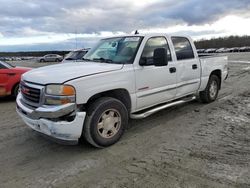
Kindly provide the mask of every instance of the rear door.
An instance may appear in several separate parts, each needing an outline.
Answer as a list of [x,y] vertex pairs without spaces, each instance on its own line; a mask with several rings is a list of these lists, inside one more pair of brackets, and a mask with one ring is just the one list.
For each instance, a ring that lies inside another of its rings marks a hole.
[[[175,62],[172,61],[172,59],[169,47],[168,42],[165,36],[155,36],[157,37],[152,37],[148,39],[145,43],[144,48],[141,55],[140,61],[146,61],[146,66],[140,66],[135,70],[136,80],[137,104],[137,109],[141,109],[161,103],[175,98],[176,92],[176,76],[175,72],[170,71],[173,66]],[[167,66],[162,66],[158,67],[154,66],[153,57],[153,53],[156,48],[166,48],[168,52],[168,61],[169,61]]]
[[195,57],[195,54],[193,50],[195,48],[187,37],[171,37],[171,38],[174,48],[176,56],[177,81],[177,91],[176,98],[181,97],[195,92],[199,89],[200,81],[201,68],[200,67],[200,61],[198,57]]

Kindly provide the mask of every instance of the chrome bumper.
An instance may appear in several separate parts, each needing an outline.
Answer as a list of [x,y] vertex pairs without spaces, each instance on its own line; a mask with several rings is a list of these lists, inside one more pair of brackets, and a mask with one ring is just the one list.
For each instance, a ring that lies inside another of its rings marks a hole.
[[70,122],[66,121],[52,121],[45,118],[56,118],[61,116],[66,115],[74,111],[76,107],[70,104],[68,105],[63,105],[59,107],[52,107],[44,108],[48,106],[46,106],[40,107],[34,110],[28,108],[24,105],[22,104],[21,99],[21,94],[19,94],[17,98],[17,109],[16,107],[17,112],[26,124],[34,130],[53,138],[65,141],[70,141],[74,142],[78,140],[81,136],[84,122],[86,114],[86,112],[76,112],[75,114],[75,118],[74,120]]
[[29,108],[22,103],[22,98],[20,93],[19,93],[16,100],[17,108],[18,110],[24,114],[32,119],[47,118],[51,119],[54,118],[63,117],[61,116],[67,115],[75,111],[76,109],[76,104],[74,103],[70,103],[63,105],[58,106],[54,106],[44,105],[35,109],[34,110]]

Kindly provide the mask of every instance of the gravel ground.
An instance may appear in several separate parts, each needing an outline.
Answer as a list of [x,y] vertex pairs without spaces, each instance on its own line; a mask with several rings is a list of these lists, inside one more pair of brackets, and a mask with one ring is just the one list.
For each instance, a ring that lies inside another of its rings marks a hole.
[[[230,74],[221,91],[217,101],[206,105],[195,102],[167,109],[142,120],[129,120],[130,127],[126,132],[120,142],[106,149],[96,149],[86,144],[71,146],[60,145],[46,139],[28,128],[19,118],[15,112],[15,101],[11,98],[0,98],[0,105],[0,177],[1,187],[172,187],[187,187],[194,188],[207,187],[224,188],[237,187],[250,187],[250,76],[250,64],[242,64],[237,61],[250,61],[250,54],[246,53],[229,55],[230,63]],[[14,62],[13,64],[35,67],[48,64],[36,64],[32,62]]]

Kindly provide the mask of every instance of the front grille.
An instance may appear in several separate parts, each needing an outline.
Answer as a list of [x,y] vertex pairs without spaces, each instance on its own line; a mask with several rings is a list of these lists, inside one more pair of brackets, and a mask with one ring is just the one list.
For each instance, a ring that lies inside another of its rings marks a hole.
[[24,100],[26,102],[29,104],[33,104],[35,106],[39,104],[40,100],[40,98],[41,90],[37,88],[35,88],[31,86],[29,86],[23,82],[21,82],[20,85],[20,90]]

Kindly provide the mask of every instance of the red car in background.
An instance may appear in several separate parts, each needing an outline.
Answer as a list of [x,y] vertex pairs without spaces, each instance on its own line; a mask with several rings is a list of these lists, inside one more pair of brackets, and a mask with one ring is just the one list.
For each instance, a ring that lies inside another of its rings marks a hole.
[[31,70],[31,68],[19,67],[15,67],[5,62],[0,61],[0,97],[5,96],[11,95],[16,97],[18,93],[20,80],[21,80],[21,75],[26,72],[30,70]]

